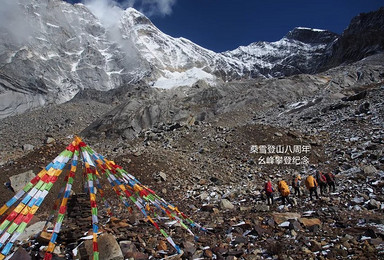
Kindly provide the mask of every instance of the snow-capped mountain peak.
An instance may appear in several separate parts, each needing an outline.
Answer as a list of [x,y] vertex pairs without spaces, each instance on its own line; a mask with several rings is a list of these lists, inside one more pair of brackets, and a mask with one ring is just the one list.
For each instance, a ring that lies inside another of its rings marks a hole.
[[212,84],[220,80],[224,81],[247,78],[285,76],[305,72],[314,72],[321,64],[327,49],[335,36],[323,31],[304,28],[296,28],[279,41],[271,43],[265,42],[257,42],[225,53],[217,53],[202,47],[183,37],[175,38],[162,32],[143,14],[132,8],[124,10],[117,7],[109,8],[107,12],[98,6],[77,4],[73,5],[57,0],[51,1],[17,0],[18,10],[12,17],[24,17],[25,23],[34,29],[22,44],[9,37],[11,28],[0,27],[0,53],[0,117],[7,116],[49,103],[61,103],[69,100],[81,89],[90,88],[100,90],[108,90],[140,81],[156,87],[169,88],[186,85],[190,86],[202,79]]
[[135,9],[131,7],[130,7],[126,9],[123,14],[123,21],[129,26],[134,27],[132,26],[142,25],[146,25],[146,24],[154,27],[153,23],[151,22],[149,18]]
[[292,30],[293,31],[288,32],[286,36],[284,37],[286,38],[299,41],[304,43],[311,44],[328,44],[338,38],[338,35],[329,31],[320,29],[315,29],[303,27],[297,27]]

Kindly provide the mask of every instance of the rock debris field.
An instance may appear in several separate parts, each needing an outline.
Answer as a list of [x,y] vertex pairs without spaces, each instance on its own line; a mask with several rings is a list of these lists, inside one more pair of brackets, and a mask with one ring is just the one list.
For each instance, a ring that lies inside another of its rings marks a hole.
[[[191,229],[199,237],[196,241],[193,236],[173,222],[162,221],[162,226],[184,252],[179,255],[157,230],[134,208],[131,212],[120,203],[113,190],[103,183],[107,197],[112,205],[113,217],[108,217],[102,203],[98,200],[100,221],[100,259],[384,259],[384,155],[384,110],[383,106],[384,86],[382,82],[362,85],[357,88],[330,92],[326,95],[316,95],[261,109],[245,107],[224,112],[187,126],[183,122],[159,123],[148,129],[143,129],[135,140],[101,137],[84,139],[92,148],[107,158],[115,161],[144,184],[206,228],[207,232]],[[45,108],[1,121],[1,151],[0,181],[5,182],[12,176],[31,170],[36,173],[50,162],[71,140],[69,136],[78,133],[114,106],[94,100],[87,102],[72,102],[52,107],[49,114]],[[76,177],[74,189],[55,253],[55,259],[88,259],[92,253],[90,240],[85,239],[92,233],[89,198],[82,189],[83,181],[80,170]],[[268,207],[263,190],[264,181],[271,179],[276,191],[278,180],[283,179],[290,185],[294,175],[299,174],[304,178],[317,170],[334,172],[336,177],[336,192],[327,192],[311,202],[304,186],[300,197],[290,194],[292,204],[282,205],[279,194],[275,192],[275,203]],[[43,256],[49,233],[35,238],[36,230],[21,241],[13,259],[38,259]],[[48,217],[60,185],[56,183],[32,222],[37,225]],[[0,189],[3,194],[0,199],[2,204],[13,196],[13,192],[2,185]],[[55,119],[56,108],[61,114]]]

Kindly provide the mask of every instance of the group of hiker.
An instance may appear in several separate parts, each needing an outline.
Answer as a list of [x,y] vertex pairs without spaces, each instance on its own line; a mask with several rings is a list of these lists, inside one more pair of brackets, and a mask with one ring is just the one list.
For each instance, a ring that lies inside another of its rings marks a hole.
[[[319,200],[318,189],[319,188],[321,195],[325,194],[328,186],[329,188],[329,192],[335,192],[335,175],[331,172],[324,174],[320,171],[316,171],[315,176],[309,174],[305,179],[305,185],[309,192],[310,198],[312,200],[314,194],[317,200],[318,198]],[[291,193],[289,185],[286,181],[281,179],[277,183],[277,190],[280,194],[283,206],[287,203],[293,205],[289,197],[290,193]],[[273,204],[274,202],[274,193],[275,191],[272,184],[272,181],[269,179],[264,186],[264,190],[267,200],[268,205]],[[291,185],[294,190],[294,195],[300,197],[301,195],[301,187],[302,179],[300,174],[295,174],[297,175],[292,176],[292,180]]]

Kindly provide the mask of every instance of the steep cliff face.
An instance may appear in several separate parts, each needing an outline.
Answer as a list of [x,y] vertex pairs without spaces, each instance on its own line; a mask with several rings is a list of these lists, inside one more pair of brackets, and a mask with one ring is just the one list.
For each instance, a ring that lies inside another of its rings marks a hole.
[[[135,60],[129,59],[126,53],[115,43],[110,41],[108,32],[85,6],[80,4],[72,5],[62,1],[54,0],[31,1],[19,0],[10,9],[10,24],[3,24],[0,29],[0,118],[21,112],[50,103],[61,103],[69,100],[81,89],[89,88],[105,91],[139,79],[149,70],[144,68],[137,64],[132,64]],[[23,16],[22,24],[13,25]],[[129,72],[126,68],[130,68]]]
[[334,46],[332,55],[326,66],[328,68],[336,66],[346,62],[348,63],[360,60],[368,56],[379,53],[384,51],[384,6],[377,11],[368,13],[363,13],[357,16],[352,19],[350,25],[346,28],[341,36]]

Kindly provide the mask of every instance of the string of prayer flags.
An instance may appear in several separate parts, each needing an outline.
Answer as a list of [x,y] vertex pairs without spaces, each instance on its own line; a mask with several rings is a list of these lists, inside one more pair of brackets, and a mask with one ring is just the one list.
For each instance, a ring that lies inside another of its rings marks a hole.
[[[143,214],[144,218],[152,224],[166,239],[175,249],[179,254],[181,250],[174,241],[154,219],[161,221],[157,214],[161,213],[171,220],[178,223],[192,235],[197,238],[189,227],[196,227],[200,230],[207,231],[177,208],[159,196],[152,190],[142,184],[134,177],[113,161],[108,160],[93,150],[78,137],[75,137],[69,146],[47,166],[36,175],[23,189],[18,192],[4,205],[0,209],[0,260],[4,259],[10,252],[16,240],[25,229],[70,160],[71,164],[69,172],[65,179],[65,188],[60,192],[53,208],[58,210],[57,217],[47,249],[44,260],[51,260],[56,243],[67,209],[67,205],[71,192],[79,162],[83,168],[85,180],[84,189],[89,194],[90,206],[92,217],[93,260],[99,260],[100,256],[97,237],[99,233],[97,194],[100,194],[99,199],[103,202],[108,215],[113,215],[100,181],[106,180],[124,205],[131,211],[133,204]],[[52,216],[48,220],[52,220]]]

